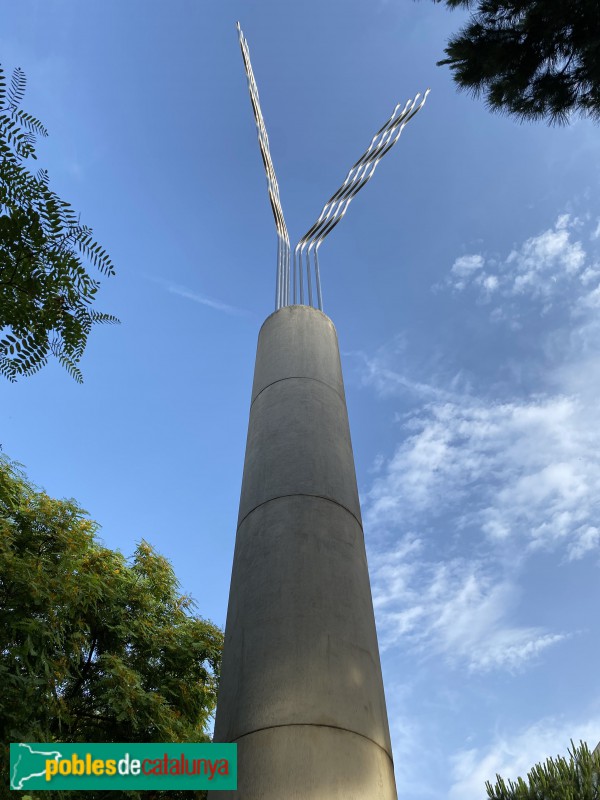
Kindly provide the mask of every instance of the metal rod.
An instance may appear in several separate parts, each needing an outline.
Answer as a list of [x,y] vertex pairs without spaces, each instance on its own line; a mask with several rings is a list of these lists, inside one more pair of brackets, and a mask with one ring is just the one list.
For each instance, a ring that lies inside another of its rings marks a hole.
[[[388,144],[397,127],[403,122],[412,109],[419,95],[418,94],[409,110],[410,101],[408,101],[401,115],[395,119],[398,106],[394,109],[393,114],[372,140],[370,146],[350,170],[343,184],[325,205],[319,219],[301,240],[301,247],[306,246],[309,242],[318,238],[324,238],[335,225],[337,218],[343,216],[351,200],[371,177],[380,158],[389,149]],[[376,146],[375,142],[381,137]]]
[[[352,200],[371,178],[382,157],[396,144],[405,126],[424,105],[430,90],[426,91],[421,102],[417,105],[420,95],[408,100],[400,112],[400,104],[396,105],[391,115],[372,138],[368,147],[347,173],[345,180],[324,206],[318,218],[299,241],[294,250],[292,268],[290,264],[291,251],[289,237],[280,200],[279,189],[271,156],[268,137],[261,109],[258,90],[251,63],[248,45],[238,21],[237,30],[248,83],[249,93],[257,129],[260,151],[267,180],[269,198],[278,238],[275,303],[276,311],[292,302],[304,304],[304,267],[306,271],[308,304],[313,306],[313,297],[311,271],[311,252],[314,257],[315,282],[318,308],[323,309],[318,250],[325,239],[343,218]],[[302,261],[306,252],[306,268]]]
[[290,250],[289,237],[284,217],[279,194],[279,189],[271,156],[268,137],[260,105],[258,90],[251,63],[248,45],[238,21],[237,27],[241,52],[245,68],[251,103],[257,129],[260,150],[267,180],[269,198],[278,236],[278,256],[276,286],[276,301],[275,306],[277,311],[286,302],[288,297],[284,284],[289,271],[289,258]]
[[309,255],[307,252],[306,270],[307,278],[308,300],[308,305],[311,306],[313,305],[312,296],[312,287],[310,271],[310,260]]
[[297,246],[301,260],[303,251],[307,249],[307,258],[310,262],[310,254],[314,247],[315,261],[315,274],[318,267],[318,249],[324,240],[345,215],[351,201],[372,177],[379,162],[398,140],[405,126],[424,105],[430,90],[427,89],[421,103],[416,106],[420,93],[412,101],[408,101],[399,114],[400,103],[395,107],[391,116],[375,135],[367,149],[349,171],[342,185],[326,203],[318,219],[300,240]]
[[293,303],[296,304],[297,300],[297,280],[296,273],[297,275],[296,262],[296,250],[294,251],[293,268]]
[[318,306],[319,310],[323,312],[323,306],[321,286],[319,265],[317,248],[315,248],[314,256],[315,260],[315,274],[317,294]]
[[300,250],[298,264],[299,286],[299,294],[300,304],[304,304],[303,279],[303,274],[302,255]]
[[278,236],[277,251],[277,261],[276,280],[276,284],[275,307],[277,311],[280,307],[280,259],[281,241]]
[[289,249],[288,247],[284,264],[284,305],[289,305],[290,289],[290,268]]

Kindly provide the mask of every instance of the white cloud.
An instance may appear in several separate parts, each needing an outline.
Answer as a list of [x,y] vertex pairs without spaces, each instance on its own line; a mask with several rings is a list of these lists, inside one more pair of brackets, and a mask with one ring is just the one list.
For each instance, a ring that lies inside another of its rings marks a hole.
[[456,558],[443,561],[427,561],[422,555],[423,543],[419,538],[407,536],[398,543],[394,550],[370,556],[374,604],[380,632],[380,643],[383,650],[402,643],[425,655],[441,654],[451,665],[465,665],[472,672],[484,672],[496,669],[516,671],[547,648],[564,640],[567,636],[535,627],[514,625],[509,620],[518,600],[518,591],[514,584],[490,572],[482,563]]
[[[412,713],[408,700],[414,691],[414,686],[410,683],[401,684],[393,680],[387,680],[385,684],[390,726],[390,733],[393,746],[394,770],[399,798],[439,798],[439,789],[424,779],[424,773],[431,758],[437,756],[441,762],[442,754],[432,752],[435,746],[427,734],[427,721],[422,716]],[[429,745],[426,749],[425,742]]]
[[515,780],[519,777],[526,779],[527,774],[535,764],[560,755],[567,757],[571,739],[577,744],[581,741],[585,741],[592,750],[600,739],[600,716],[584,721],[547,719],[541,720],[512,736],[497,734],[490,745],[486,747],[467,749],[459,751],[451,758],[453,783],[448,794],[449,800],[481,800],[485,795],[485,781],[495,782],[495,777],[498,773],[506,780],[510,779]]
[[380,472],[365,496],[365,523],[371,530],[405,525],[450,514],[455,529],[475,528],[494,540],[510,538],[529,548],[565,546],[569,558],[578,558],[595,544],[589,530],[598,526],[598,498],[600,494],[600,432],[595,422],[597,414],[596,407],[574,397],[557,395],[507,403],[487,403],[466,397],[462,402],[435,402],[412,414],[404,425],[407,435]]
[[577,303],[576,310],[594,310],[600,308],[600,283],[596,287],[586,294],[581,297]]
[[421,398],[443,400],[456,400],[458,396],[452,385],[448,389],[439,387],[432,382],[428,383],[412,379],[394,369],[391,362],[397,353],[395,342],[391,347],[384,347],[374,356],[370,357],[361,352],[352,353],[360,360],[360,381],[363,386],[371,386],[382,397],[395,395],[407,392]]
[[164,279],[148,276],[144,276],[148,279],[163,286],[168,292],[193,301],[197,303],[228,314],[238,316],[243,315],[247,315],[249,311],[232,306],[180,285],[172,283]]
[[195,302],[225,313],[235,315],[243,315],[247,313],[246,311],[229,305],[199,293],[190,290],[184,287],[176,285],[170,285],[167,287],[169,292],[194,301]]
[[547,296],[553,292],[553,283],[577,273],[585,262],[585,253],[580,242],[571,242],[569,231],[559,217],[554,230],[550,229],[539,235],[526,240],[519,250],[512,250],[504,264],[509,268],[504,275],[507,287],[514,294],[528,293],[534,296]]
[[[519,580],[538,551],[554,552],[568,562],[600,552],[600,429],[596,422],[600,387],[600,324],[591,309],[595,280],[581,268],[580,245],[568,239],[575,222],[563,214],[551,231],[529,239],[504,262],[515,268],[509,278],[489,260],[457,276],[496,296],[514,291],[516,277],[532,269],[559,269],[579,275],[574,285],[587,290],[588,305],[569,317],[571,327],[545,333],[539,344],[545,358],[536,365],[541,391],[501,401],[468,385],[459,374],[452,382],[441,379],[434,366],[427,384],[397,370],[398,353],[381,350],[372,358],[364,357],[363,385],[373,386],[380,396],[398,395],[409,409],[396,418],[399,440],[386,459],[379,456],[367,490],[362,492],[363,517],[374,551],[369,554],[377,618],[383,647],[390,649],[400,642],[425,658],[438,654],[448,665],[461,665],[474,672],[497,670],[517,671],[566,638],[564,633],[540,627],[519,608]],[[516,327],[506,306],[494,310]],[[407,364],[406,346],[400,359]],[[435,543],[435,556],[427,549]],[[528,364],[515,365],[526,372]]]
[[579,277],[582,284],[587,285],[592,282],[600,278],[600,265],[595,264],[592,266],[588,267],[581,273]]
[[[558,217],[554,227],[528,239],[517,248],[513,249],[506,258],[498,262],[479,254],[462,256],[455,260],[445,285],[461,291],[470,286],[479,292],[481,299],[488,301],[492,292],[506,298],[525,298],[545,301],[547,311],[550,301],[565,292],[565,287],[571,285],[574,277],[587,273],[589,281],[589,271],[582,272],[587,255],[580,241],[572,241],[573,229],[582,225],[581,220],[564,213]],[[591,238],[597,238],[594,233]]]
[[472,254],[459,257],[455,261],[451,269],[454,274],[463,277],[469,277],[477,270],[481,269],[484,263],[484,260],[482,256],[478,254]]
[[487,292],[491,292],[497,289],[499,285],[499,281],[496,275],[489,275],[484,277],[481,283],[482,288]]

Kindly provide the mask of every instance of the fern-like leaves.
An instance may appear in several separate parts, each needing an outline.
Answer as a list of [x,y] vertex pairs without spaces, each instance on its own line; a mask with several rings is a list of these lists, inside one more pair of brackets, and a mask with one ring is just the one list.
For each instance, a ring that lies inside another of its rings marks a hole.
[[11,381],[34,374],[46,364],[50,355],[54,356],[77,382],[83,382],[82,373],[77,365],[84,352],[93,324],[116,324],[120,321],[114,316],[91,308],[100,285],[87,271],[86,262],[105,275],[115,275],[114,266],[108,254],[93,238],[91,228],[81,224],[79,216],[70,205],[50,189],[48,173],[42,168],[32,175],[23,163],[29,158],[35,159],[36,136],[47,136],[47,130],[39,120],[19,108],[25,92],[26,80],[22,70],[15,69],[8,90],[4,73],[0,65],[0,374]]
[[4,106],[6,95],[6,81],[4,72],[0,64],[0,109]]
[[23,98],[26,87],[26,76],[19,66],[13,72],[7,97],[9,105],[16,109]]

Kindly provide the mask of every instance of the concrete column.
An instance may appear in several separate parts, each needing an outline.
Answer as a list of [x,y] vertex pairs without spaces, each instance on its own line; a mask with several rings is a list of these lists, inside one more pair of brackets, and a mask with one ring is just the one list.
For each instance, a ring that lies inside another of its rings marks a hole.
[[238,791],[208,793],[216,800],[396,800],[396,793],[388,725],[355,473],[336,332],[330,318],[308,306],[288,306],[271,315],[262,326],[259,336],[226,629],[224,653],[214,741],[238,743]]

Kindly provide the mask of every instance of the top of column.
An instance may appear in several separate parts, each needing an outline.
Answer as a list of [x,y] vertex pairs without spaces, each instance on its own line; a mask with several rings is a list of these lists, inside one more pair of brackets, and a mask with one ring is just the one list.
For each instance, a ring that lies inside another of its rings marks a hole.
[[252,403],[263,389],[278,381],[293,377],[314,379],[328,385],[344,399],[344,392],[336,331],[332,321],[322,312],[310,306],[293,305],[284,307],[269,316],[265,321],[260,331],[252,395]]

